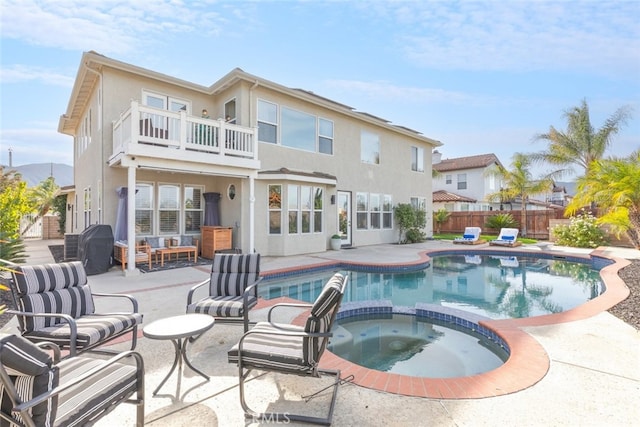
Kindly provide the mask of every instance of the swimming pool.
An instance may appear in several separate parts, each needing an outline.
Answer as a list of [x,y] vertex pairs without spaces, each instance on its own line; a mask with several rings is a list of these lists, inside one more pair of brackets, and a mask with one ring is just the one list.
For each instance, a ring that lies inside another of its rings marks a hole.
[[[605,290],[598,270],[589,263],[572,260],[539,257],[489,254],[447,254],[433,256],[428,266],[414,271],[392,272],[360,271],[356,268],[347,270],[350,277],[343,302],[389,300],[394,307],[415,307],[417,303],[427,303],[457,309],[492,319],[504,319],[521,318],[564,312],[582,304],[600,295]],[[324,284],[335,270],[331,269],[287,277],[266,278],[259,290],[259,296],[266,299],[285,297],[311,302],[318,296]]]
[[[442,255],[457,255],[472,257],[477,262],[475,255],[533,257],[537,259],[544,259],[576,262],[599,270],[605,289],[600,295],[583,304],[560,313],[523,318],[503,319],[480,321],[481,325],[504,341],[510,351],[509,359],[501,366],[491,371],[470,377],[432,378],[390,373],[369,369],[348,361],[329,352],[324,355],[320,365],[327,369],[340,369],[342,377],[353,377],[353,383],[363,387],[388,393],[437,399],[463,399],[502,396],[521,391],[539,382],[547,373],[550,367],[550,359],[544,347],[523,328],[534,326],[550,326],[587,319],[601,313],[629,296],[629,291],[617,273],[630,262],[612,256],[605,250],[597,249],[588,254],[559,250],[525,250],[482,248],[440,248],[415,250],[416,257],[407,261],[397,261],[402,258],[391,254],[389,262],[381,261],[380,253],[373,250],[371,261],[361,256],[327,260],[319,257],[317,263],[269,270],[263,274],[265,287],[276,284],[270,291],[276,296],[287,297],[288,291],[297,296],[310,291],[307,287],[301,287],[302,281],[297,282],[297,288],[280,287],[283,280],[299,278],[302,271],[306,279],[313,274],[333,269],[387,273],[423,270],[431,265],[431,258]],[[436,306],[431,314],[444,318],[452,318],[449,307]],[[307,316],[303,313],[292,321],[303,326]],[[276,301],[265,301],[263,306],[269,306]],[[343,302],[340,315],[347,304]]]

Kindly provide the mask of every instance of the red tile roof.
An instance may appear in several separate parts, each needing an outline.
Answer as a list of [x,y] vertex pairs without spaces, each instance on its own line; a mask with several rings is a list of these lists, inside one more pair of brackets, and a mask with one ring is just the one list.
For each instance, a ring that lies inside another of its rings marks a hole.
[[440,190],[433,192],[432,199],[433,202],[470,202],[474,203],[478,201],[477,200],[445,191],[446,190]]
[[502,165],[496,155],[491,153],[492,154],[486,154],[471,156],[448,159],[444,159],[440,162],[433,165],[433,169],[439,172],[470,169],[483,168],[496,163]]

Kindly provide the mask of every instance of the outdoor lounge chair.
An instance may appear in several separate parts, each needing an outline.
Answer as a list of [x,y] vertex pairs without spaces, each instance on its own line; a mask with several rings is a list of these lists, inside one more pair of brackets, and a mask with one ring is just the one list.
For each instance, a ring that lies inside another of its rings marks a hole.
[[[135,254],[134,259],[136,264],[139,263],[147,263],[150,270],[152,267],[152,258],[151,249],[148,245],[144,244],[135,244]],[[123,272],[125,268],[128,261],[128,245],[126,241],[116,241],[114,244],[114,260],[121,262]]]
[[[6,311],[17,316],[19,332],[31,342],[53,342],[61,348],[69,350],[69,356],[74,356],[79,352],[93,350],[120,336],[131,333],[131,350],[135,349],[137,338],[137,326],[142,323],[143,316],[138,311],[138,303],[132,296],[121,294],[92,293],[88,283],[86,272],[81,261],[63,263],[36,265],[11,265],[13,279],[10,284],[16,310]],[[95,313],[94,297],[105,297],[125,299],[131,304],[132,312],[121,311],[114,313]]]
[[[228,362],[237,363],[239,370],[239,383],[240,401],[247,418],[280,422],[299,421],[318,424],[330,425],[337,396],[338,386],[341,380],[339,370],[325,370],[319,368],[320,360],[332,335],[331,330],[341,302],[348,278],[337,272],[324,286],[320,294],[313,304],[299,304],[283,303],[274,305],[269,311],[267,321],[259,322],[241,338],[239,342],[228,352]],[[246,404],[244,385],[249,374],[253,369],[258,370],[319,378],[322,374],[334,377],[331,401],[328,416],[325,418],[282,412],[257,413]],[[310,307],[310,313],[304,326],[273,322],[271,317],[274,310],[283,307]]]
[[123,402],[135,404],[137,408],[135,425],[140,426],[144,425],[144,369],[143,360],[140,354],[132,351],[123,352],[107,360],[80,356],[60,360],[60,350],[54,343],[43,343],[35,344],[15,334],[0,335],[0,395],[1,401],[0,424],[16,426],[80,426],[91,425]]
[[514,246],[518,246],[521,244],[517,240],[519,230],[515,228],[502,228],[497,239],[491,240],[489,245],[508,246],[512,247]]
[[[260,275],[260,254],[253,254],[215,254],[212,265],[212,269],[210,278],[196,285],[190,289],[187,298],[186,313],[197,313],[208,314],[216,318],[216,321],[224,323],[243,322],[245,333],[249,328],[249,319],[248,315],[251,308],[257,304],[257,286],[262,279]],[[208,294],[203,298],[195,300],[197,289],[204,288],[207,284]]]
[[461,244],[480,244],[485,242],[479,239],[481,232],[482,231],[480,227],[466,227],[462,237],[455,238],[452,243]]

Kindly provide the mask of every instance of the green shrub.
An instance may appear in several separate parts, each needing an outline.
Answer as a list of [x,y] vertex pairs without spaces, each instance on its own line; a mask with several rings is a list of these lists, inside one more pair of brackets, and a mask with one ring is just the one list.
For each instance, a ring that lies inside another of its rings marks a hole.
[[583,248],[595,248],[599,246],[607,244],[605,233],[597,224],[597,219],[589,213],[585,213],[572,217],[569,225],[558,225],[553,227],[552,231],[556,239],[556,244],[564,246]]
[[426,215],[425,211],[415,208],[410,204],[399,204],[394,207],[394,217],[398,225],[399,231],[399,243],[414,243],[422,241],[426,239],[426,235],[422,231],[426,224]]
[[490,216],[485,223],[485,227],[492,229],[499,230],[502,228],[517,228],[518,224],[514,217],[509,213],[502,214],[498,214]]

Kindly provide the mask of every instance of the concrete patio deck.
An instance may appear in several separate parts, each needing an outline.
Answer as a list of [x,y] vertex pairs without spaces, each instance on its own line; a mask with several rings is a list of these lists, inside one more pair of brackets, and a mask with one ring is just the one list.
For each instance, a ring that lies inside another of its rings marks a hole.
[[[352,384],[340,386],[333,422],[335,426],[367,425],[401,426],[418,425],[457,426],[485,426],[503,425],[536,426],[578,425],[585,426],[626,426],[635,424],[640,417],[640,408],[637,403],[640,392],[640,332],[606,312],[596,310],[596,314],[581,317],[577,321],[518,327],[539,343],[549,358],[548,372],[541,379],[525,389],[494,397],[463,399],[446,399],[411,397],[377,391]],[[178,385],[175,373],[155,398],[150,394],[166,374],[173,359],[173,347],[169,342],[155,341],[140,337],[136,350],[144,356],[146,376],[146,426],[231,426],[268,424],[263,420],[245,420],[239,401],[237,368],[226,361],[227,350],[239,340],[243,330],[240,326],[218,324],[214,326],[189,348],[190,361],[212,378],[209,382],[187,369],[179,385],[181,399],[174,399]],[[208,277],[209,266],[200,266],[125,277],[118,268],[89,278],[93,291],[133,294],[138,300],[146,325],[154,320],[184,313],[188,288]],[[383,245],[291,257],[262,257],[262,271],[283,270],[337,260],[385,264],[416,262],[424,251],[454,248],[452,243],[431,241],[414,245]],[[284,398],[298,400],[300,395],[311,394],[326,385],[328,381],[269,374],[250,380],[248,388],[248,401],[258,410],[270,409],[291,410],[296,406],[306,406],[302,410],[321,415],[326,408],[328,392],[308,402],[283,403]],[[122,405],[99,422],[97,426],[134,425],[135,411],[131,405]],[[62,241],[28,241],[29,263],[53,262],[47,247]],[[640,260],[640,251],[606,247],[601,255]],[[555,253],[588,254],[592,251],[553,247]],[[254,321],[264,318],[266,308],[251,312]],[[515,249],[537,251],[541,248],[526,245]],[[289,311],[289,318],[295,317],[300,311]],[[126,344],[115,344],[116,348],[126,349]],[[16,327],[10,322],[3,331]]]

